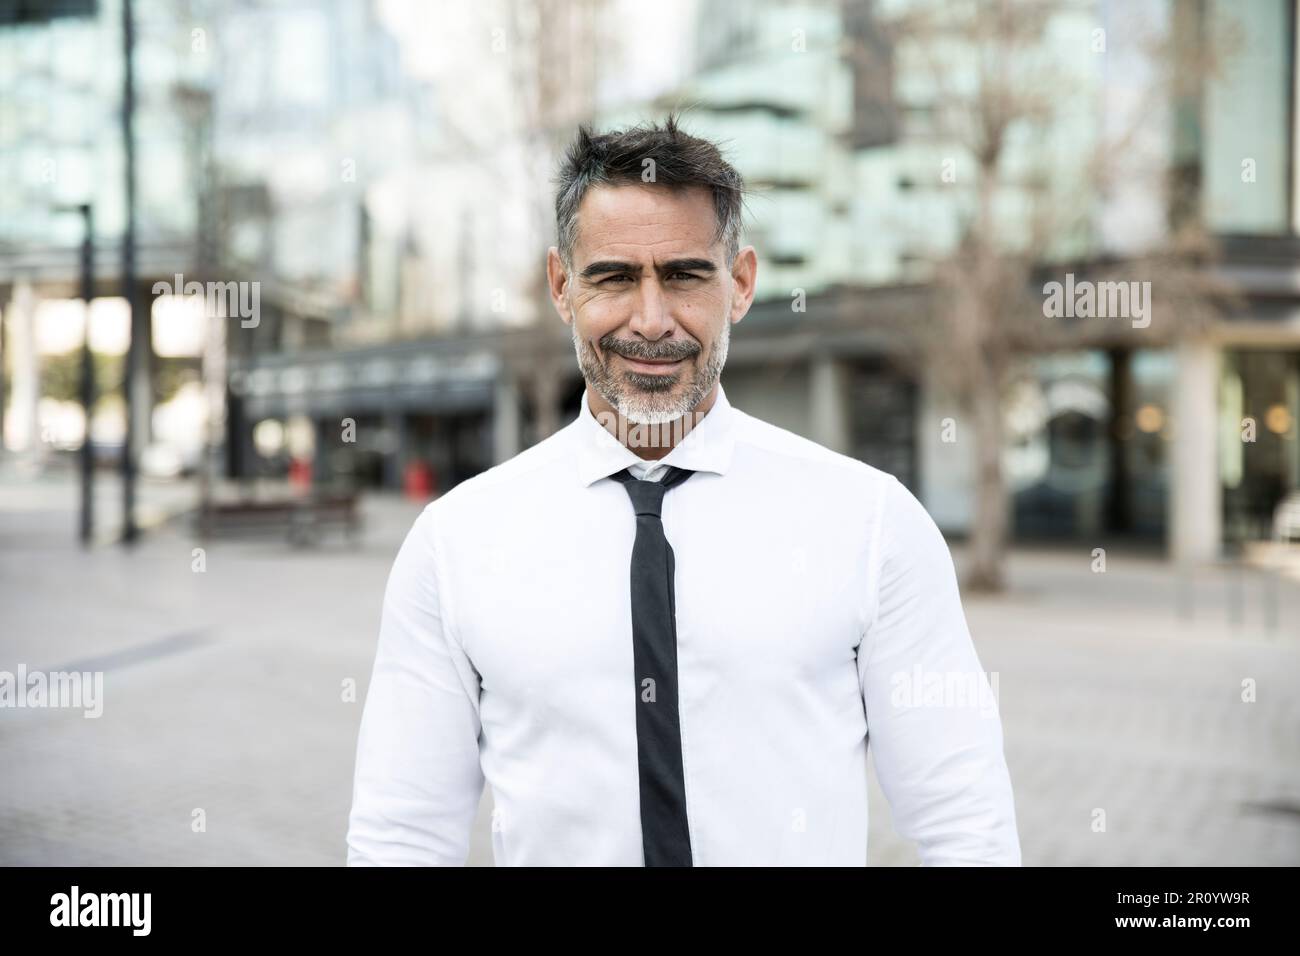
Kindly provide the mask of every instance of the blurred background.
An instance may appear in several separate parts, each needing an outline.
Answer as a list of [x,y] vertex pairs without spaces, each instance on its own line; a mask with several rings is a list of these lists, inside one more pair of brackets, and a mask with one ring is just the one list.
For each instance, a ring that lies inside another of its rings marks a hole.
[[[0,670],[103,672],[103,715],[91,721],[72,708],[0,708],[0,864],[342,863],[355,743],[388,567],[418,510],[432,498],[553,433],[577,414],[582,386],[568,333],[546,298],[543,257],[555,238],[551,179],[559,153],[583,122],[602,129],[681,113],[684,128],[718,141],[751,186],[745,230],[760,259],[757,302],[735,333],[723,382],[735,406],[898,476],[923,502],[952,544],[981,661],[996,673],[1026,864],[1300,864],[1300,187],[1296,0],[664,0],[483,0],[0,0]],[[873,783],[871,863],[914,864]],[[470,862],[490,866],[490,791],[476,829]]]

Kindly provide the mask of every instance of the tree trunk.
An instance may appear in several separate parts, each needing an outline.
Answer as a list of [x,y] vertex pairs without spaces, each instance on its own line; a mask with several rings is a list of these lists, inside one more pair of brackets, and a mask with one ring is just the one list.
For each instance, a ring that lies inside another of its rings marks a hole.
[[977,376],[972,395],[975,417],[976,447],[975,507],[970,540],[970,550],[966,581],[968,590],[984,592],[999,592],[1005,588],[1004,567],[1009,511],[1002,466],[1003,428],[1000,379],[989,369]]

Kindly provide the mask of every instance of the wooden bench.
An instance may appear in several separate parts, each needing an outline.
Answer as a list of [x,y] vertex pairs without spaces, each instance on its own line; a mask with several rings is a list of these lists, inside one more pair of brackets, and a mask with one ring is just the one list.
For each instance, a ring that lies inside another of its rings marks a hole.
[[349,492],[296,497],[217,502],[196,511],[195,525],[198,535],[203,538],[249,534],[281,534],[294,547],[304,547],[318,544],[324,532],[332,528],[342,528],[349,542],[354,541],[360,526],[356,494]]

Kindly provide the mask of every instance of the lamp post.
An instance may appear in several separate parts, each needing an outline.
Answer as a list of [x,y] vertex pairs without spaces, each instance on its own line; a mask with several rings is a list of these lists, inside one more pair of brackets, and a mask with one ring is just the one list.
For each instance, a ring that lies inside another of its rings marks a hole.
[[83,236],[80,252],[80,296],[84,303],[85,316],[81,356],[80,399],[83,411],[84,431],[80,453],[81,503],[79,515],[79,539],[83,547],[89,546],[93,537],[93,480],[94,458],[91,430],[92,409],[96,398],[95,374],[90,339],[91,305],[94,295],[94,230],[93,207],[88,203],[53,207],[56,212],[77,212],[83,219]]
[[96,397],[95,376],[90,338],[91,322],[91,306],[94,295],[94,234],[93,207],[87,202],[74,207],[82,215],[84,229],[80,260],[80,293],[84,304],[85,316],[81,356],[81,374],[80,393],[84,422],[83,438],[80,453],[81,489],[81,506],[79,520],[79,539],[83,547],[89,547],[93,537],[93,488],[94,456],[91,428],[93,407]]
[[122,452],[123,501],[123,526],[121,542],[129,547],[139,536],[135,518],[135,450],[142,437],[137,419],[148,406],[147,396],[138,395],[137,376],[143,373],[148,388],[149,317],[140,307],[136,286],[135,181],[135,144],[133,128],[135,101],[133,62],[134,22],[131,0],[122,0],[123,68],[123,94],[121,115],[125,173],[125,223],[122,251],[122,285],[130,316],[130,337],[124,364],[123,387],[126,415],[126,429]]

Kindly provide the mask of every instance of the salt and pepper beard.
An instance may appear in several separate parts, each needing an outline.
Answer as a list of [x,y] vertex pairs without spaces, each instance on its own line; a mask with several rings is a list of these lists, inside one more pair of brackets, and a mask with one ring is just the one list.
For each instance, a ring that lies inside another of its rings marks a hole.
[[[611,350],[606,343],[619,342],[625,349],[629,344],[613,338],[612,333],[601,340],[601,347],[608,359],[603,364],[592,347],[578,335],[576,318],[570,322],[575,351],[580,369],[586,382],[629,423],[640,425],[660,425],[672,423],[691,412],[707,397],[719,380],[727,357],[731,322],[727,321],[709,349],[708,357],[703,367],[689,365],[671,374],[657,374],[628,372],[620,374],[607,366]],[[669,349],[648,343],[638,343],[632,358],[698,358],[699,350],[679,350],[675,344]],[[694,374],[688,386],[675,400],[671,397],[685,374]]]

